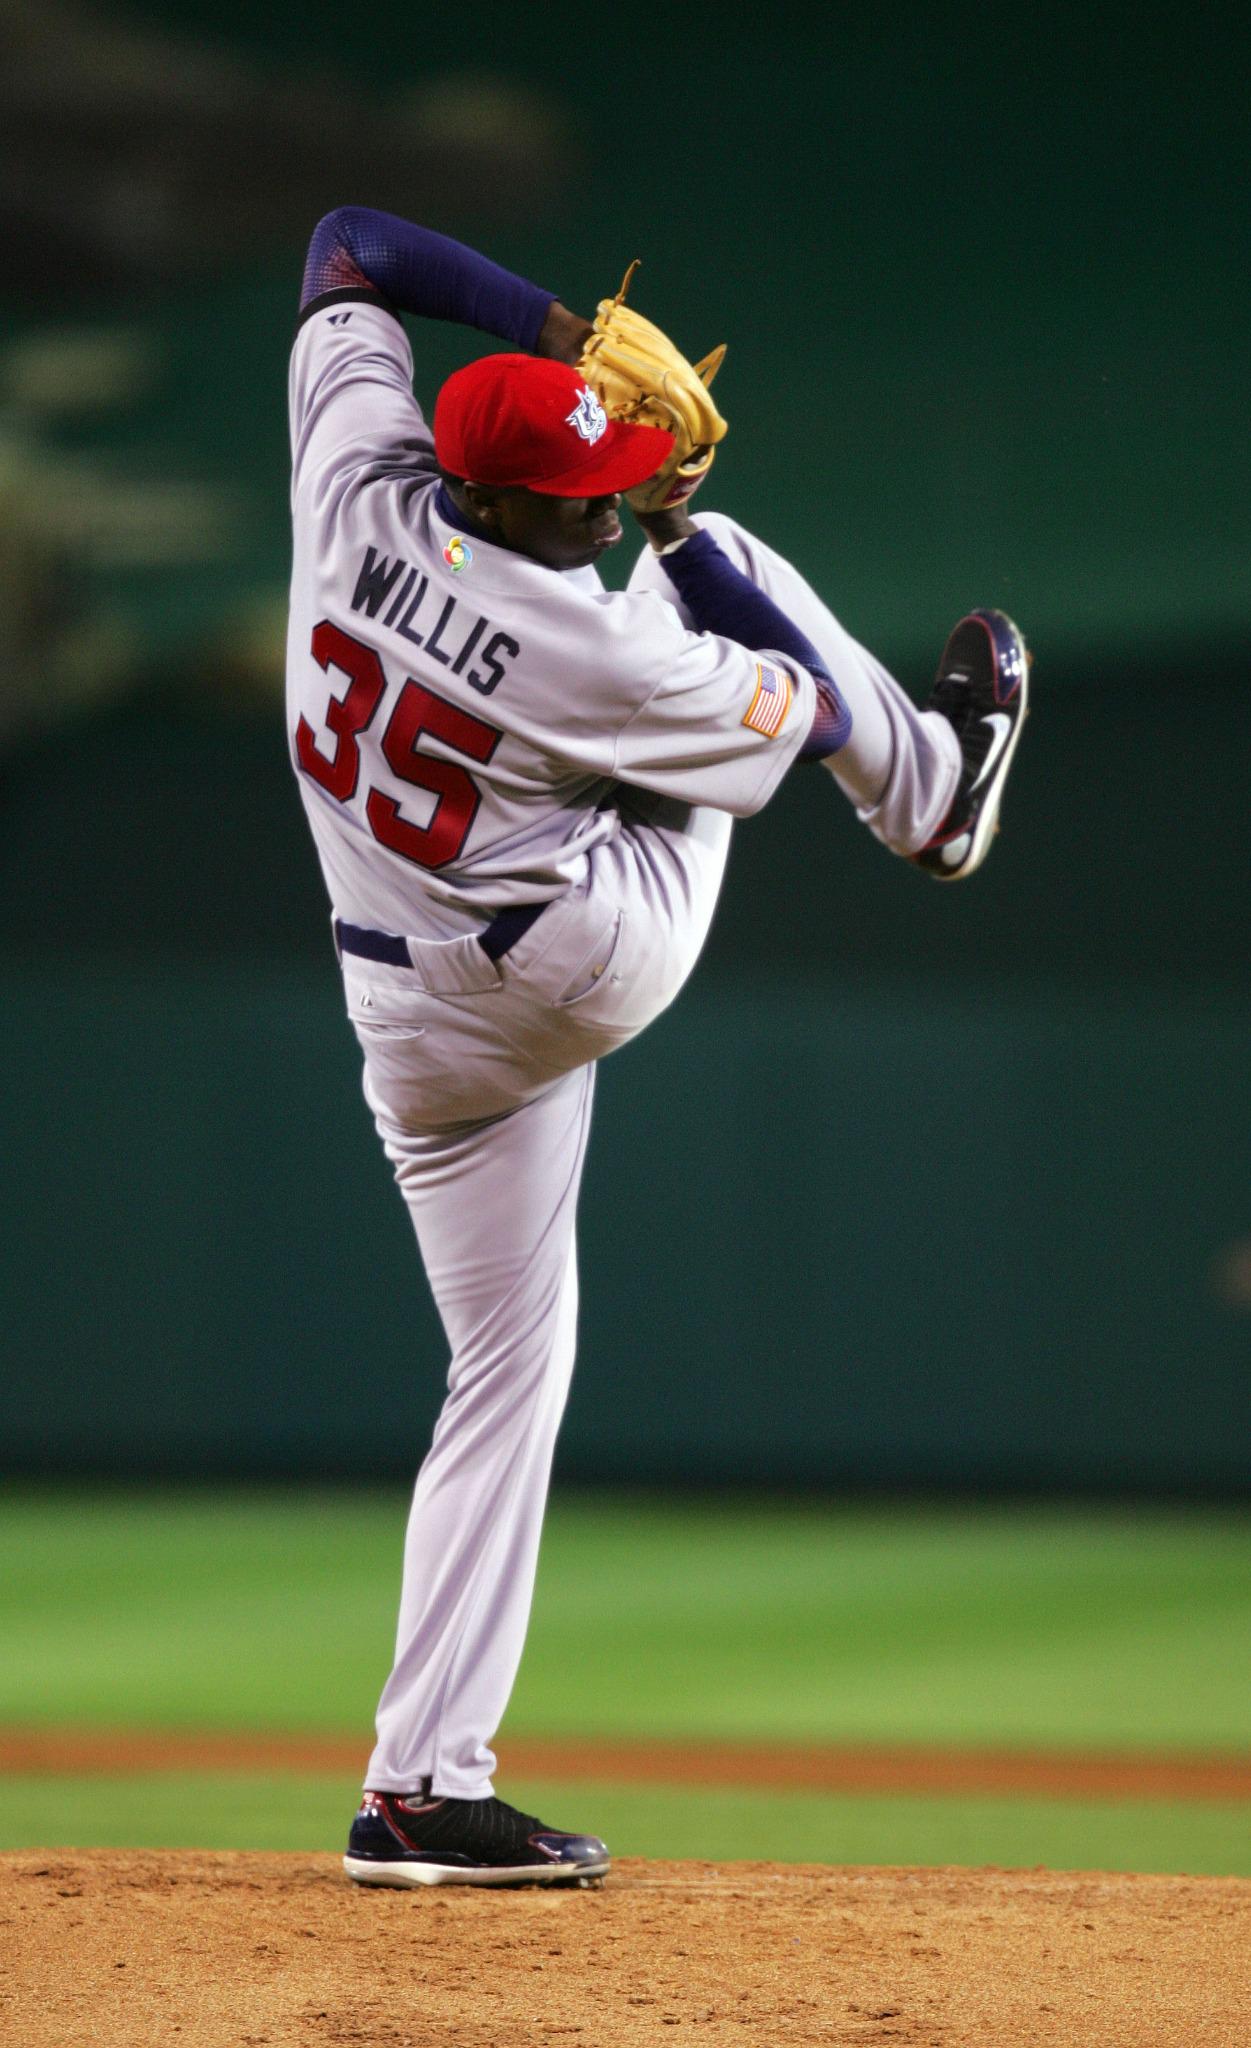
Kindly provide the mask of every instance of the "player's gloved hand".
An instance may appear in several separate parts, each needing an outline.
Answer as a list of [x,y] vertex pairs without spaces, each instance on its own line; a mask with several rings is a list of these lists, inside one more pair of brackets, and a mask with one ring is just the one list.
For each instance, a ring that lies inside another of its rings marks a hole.
[[655,476],[625,494],[637,514],[681,504],[693,494],[712,466],[716,446],[725,436],[728,427],[707,390],[723,359],[726,347],[722,344],[693,366],[659,328],[624,304],[636,263],[632,263],[615,298],[600,301],[596,318],[576,367],[599,397],[609,417],[663,428],[675,436],[673,452]]

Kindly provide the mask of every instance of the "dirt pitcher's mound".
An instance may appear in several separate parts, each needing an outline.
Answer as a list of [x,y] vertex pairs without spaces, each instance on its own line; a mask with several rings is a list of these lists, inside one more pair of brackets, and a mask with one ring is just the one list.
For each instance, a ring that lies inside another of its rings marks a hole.
[[923,2048],[1073,2048],[1073,2044],[1241,2048],[1251,2039],[1251,1881],[956,1869],[906,1870],[624,1861],[601,1890],[391,1892],[350,1887],[332,1856],[172,1852],[58,1851],[0,1856],[0,2037],[26,2048],[203,2048],[526,2048],[555,2039],[571,2048],[647,2048],[690,2041],[702,2048],[804,2048],[804,2043],[898,2043]]

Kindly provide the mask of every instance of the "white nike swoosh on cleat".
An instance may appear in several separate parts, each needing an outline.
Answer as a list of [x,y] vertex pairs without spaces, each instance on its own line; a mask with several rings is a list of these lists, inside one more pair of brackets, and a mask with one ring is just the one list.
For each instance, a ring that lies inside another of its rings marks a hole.
[[1007,741],[1012,725],[1011,717],[1004,713],[987,714],[981,721],[993,727],[994,735],[989,751],[978,776],[970,788],[971,795],[991,773]]

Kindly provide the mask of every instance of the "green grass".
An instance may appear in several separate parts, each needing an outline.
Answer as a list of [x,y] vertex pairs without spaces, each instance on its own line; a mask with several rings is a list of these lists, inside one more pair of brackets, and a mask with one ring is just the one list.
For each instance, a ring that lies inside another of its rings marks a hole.
[[[558,1498],[549,1518],[530,1642],[507,1725],[510,1731],[1251,1750],[1251,1516],[1231,1512],[793,1508],[746,1500],[684,1506],[620,1498]],[[0,1512],[0,1721],[367,1731],[391,1649],[405,1504],[399,1495],[323,1490],[261,1493],[11,1493]]]
[[[570,1497],[552,1506],[529,1647],[506,1728],[516,1733],[900,1741],[1251,1752],[1251,1517],[1231,1512],[876,1509]],[[12,1492],[0,1507],[0,1723],[344,1731],[367,1743],[375,1696],[389,1662],[405,1504],[399,1495],[328,1490],[216,1493]],[[618,1854],[873,1863],[981,1863],[1251,1874],[1251,1815],[1245,1806],[919,1797],[873,1798],[510,1781],[500,1789],[560,1824],[600,1829]],[[212,1772],[123,1778],[12,1778],[0,1788],[0,1846],[340,1847],[358,1788],[349,1778]]]
[[[994,1864],[1251,1876],[1251,1835],[1246,1806],[1044,1802],[959,1798],[859,1798],[510,1780],[506,1792],[555,1824],[601,1832],[617,1855],[862,1864]],[[359,1793],[346,1777],[198,1773],[189,1777],[153,1775],[124,1779],[10,1779],[0,1792],[0,1849],[109,1846],[229,1848],[339,1852]]]

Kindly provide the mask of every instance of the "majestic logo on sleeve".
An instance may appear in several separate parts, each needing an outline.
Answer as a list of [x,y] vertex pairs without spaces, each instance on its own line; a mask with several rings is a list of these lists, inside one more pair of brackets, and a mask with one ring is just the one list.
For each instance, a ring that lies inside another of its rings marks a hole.
[[589,444],[595,444],[607,429],[608,421],[605,409],[596,395],[589,387],[583,387],[576,406],[566,417],[566,422]]

